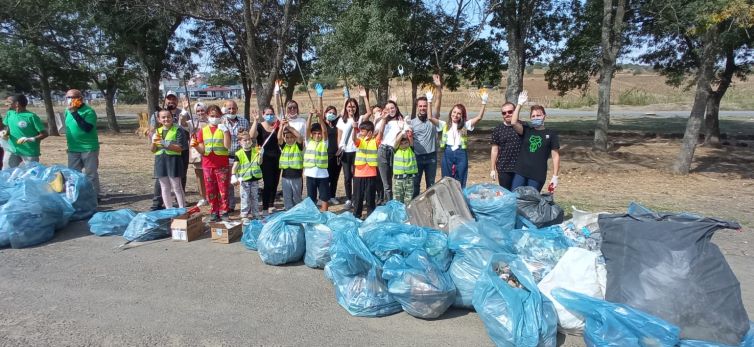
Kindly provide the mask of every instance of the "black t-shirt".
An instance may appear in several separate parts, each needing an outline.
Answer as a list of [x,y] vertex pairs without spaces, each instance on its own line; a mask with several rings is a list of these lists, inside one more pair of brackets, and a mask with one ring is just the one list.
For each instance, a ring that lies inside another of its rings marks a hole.
[[275,133],[270,138],[270,132],[266,131],[266,130],[262,124],[257,124],[257,144],[260,145],[264,144],[265,140],[269,137],[269,140],[267,142],[264,146],[264,157],[279,157],[281,153],[281,148],[278,144],[277,134]]
[[537,130],[526,125],[524,125],[523,140],[514,172],[520,175],[537,181],[541,183],[545,183],[547,172],[547,162],[551,154],[551,150],[560,148],[558,135],[556,131],[548,129]]
[[[328,146],[328,155],[330,156],[335,155],[338,149],[338,137],[337,139],[338,131],[337,124],[340,118],[340,116],[331,122],[326,121],[325,126],[327,130],[327,137],[329,145]],[[332,126],[329,125],[332,124]]]
[[[296,169],[288,168],[286,169],[282,169],[282,177],[291,179],[294,178],[301,178],[303,174],[303,169]],[[295,143],[296,146],[303,152],[304,148],[303,144],[299,143]],[[282,149],[285,145],[285,143],[284,143],[278,147]]]
[[496,167],[499,172],[514,172],[517,159],[520,151],[522,140],[522,136],[516,133],[512,126],[507,126],[503,124],[500,124],[494,128],[491,135],[491,144],[499,146],[499,149],[496,162]]

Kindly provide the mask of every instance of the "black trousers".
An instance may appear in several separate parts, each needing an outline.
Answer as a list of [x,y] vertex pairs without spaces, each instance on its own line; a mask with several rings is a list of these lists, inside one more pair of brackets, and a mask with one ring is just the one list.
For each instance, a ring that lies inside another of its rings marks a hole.
[[344,152],[341,161],[344,180],[345,188],[345,194],[347,200],[352,200],[353,188],[353,178],[355,167],[354,165],[356,152]]
[[353,198],[352,202],[353,206],[353,213],[356,218],[361,218],[364,204],[364,200],[366,200],[367,210],[367,216],[371,214],[375,210],[376,206],[375,196],[378,190],[376,187],[376,183],[380,180],[375,176],[370,177],[354,177],[353,181],[354,187]]
[[498,171],[498,177],[499,185],[508,190],[511,191],[512,184],[515,173],[513,172],[502,172]]
[[341,169],[341,165],[338,164],[337,155],[336,157],[334,153],[328,156],[328,168],[329,188],[330,198],[335,198],[337,190],[337,185],[339,178]]
[[280,156],[264,156],[261,167],[263,177],[262,208],[264,210],[274,206],[277,190],[280,179],[281,170],[279,168],[279,162]]

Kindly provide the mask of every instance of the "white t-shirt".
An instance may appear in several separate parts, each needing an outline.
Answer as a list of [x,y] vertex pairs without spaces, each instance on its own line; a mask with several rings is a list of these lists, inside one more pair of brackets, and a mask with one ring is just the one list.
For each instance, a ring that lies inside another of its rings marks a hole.
[[344,121],[344,117],[341,117],[338,122],[336,126],[342,133],[342,137],[338,147],[344,147],[345,152],[351,153],[357,151],[357,147],[355,145],[353,141],[353,132],[359,130],[353,128],[354,121],[351,117],[346,121]]
[[306,122],[307,122],[306,118],[302,118],[300,114],[296,119],[290,119],[289,117],[289,125],[299,132],[300,136],[301,136],[306,139]]
[[[461,138],[459,130],[456,126],[449,126],[447,136],[447,140],[445,145],[453,150],[457,150],[461,144]],[[467,120],[464,125],[465,129],[468,131],[473,131],[474,127],[471,120]],[[441,132],[444,128],[447,123],[446,121],[440,120],[438,125],[437,130]]]
[[[303,175],[307,177],[318,178],[328,178],[329,176],[328,169],[324,169],[320,168],[316,167],[308,168],[304,168],[303,173]],[[308,137],[304,142],[304,151],[306,150],[306,146],[308,142]],[[329,142],[325,139],[324,141],[327,148]]]
[[381,141],[382,145],[387,145],[393,147],[396,139],[401,130],[410,129],[408,122],[402,122],[402,126],[399,125],[399,120],[394,119],[388,122],[385,126],[384,135]]

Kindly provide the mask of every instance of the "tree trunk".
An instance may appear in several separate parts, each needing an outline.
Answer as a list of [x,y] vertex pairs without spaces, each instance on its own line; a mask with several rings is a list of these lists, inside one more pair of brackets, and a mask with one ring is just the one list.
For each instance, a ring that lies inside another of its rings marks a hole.
[[58,128],[55,117],[54,109],[49,81],[49,78],[44,70],[40,68],[40,79],[42,92],[42,96],[45,106],[47,116],[48,124],[48,129],[49,135],[54,136],[59,136]]
[[706,117],[705,118],[705,133],[704,146],[721,147],[720,139],[719,116],[720,103],[722,98],[718,91],[710,93],[708,100]]
[[508,57],[508,69],[506,95],[506,101],[516,103],[518,96],[523,89],[523,77],[525,65],[525,55],[524,43],[525,37],[522,37],[520,30],[518,28],[512,27],[507,31]]
[[718,32],[714,26],[705,33],[702,44],[703,51],[701,55],[701,63],[697,73],[697,78],[695,98],[679,154],[673,168],[673,172],[677,174],[686,175],[689,173],[696,146],[698,142],[699,133],[704,117],[710,90],[710,83],[712,79],[714,71],[714,65],[718,48]]
[[600,151],[608,151],[608,131],[610,115],[610,108],[611,86],[613,76],[615,69],[615,65],[622,41],[623,21],[626,0],[603,0],[603,21],[601,29],[601,40],[602,54],[600,72],[598,111],[593,146],[593,150]]
[[388,73],[384,73],[380,79],[378,88],[377,93],[377,103],[384,106],[387,102],[389,98],[389,80]]
[[[249,84],[247,79],[242,79],[242,86],[244,94],[244,114],[247,119],[250,120],[251,100],[252,95],[251,88]],[[261,109],[259,110],[259,114],[262,114]],[[274,107],[273,105],[273,109],[274,111]]]
[[147,101],[148,114],[152,114],[157,111],[160,106],[159,99],[160,101],[160,94],[159,87],[161,71],[154,73],[154,71],[150,71],[145,74],[146,97]]
[[418,96],[417,94],[418,92],[418,85],[420,84],[412,79],[411,82],[411,88],[412,96],[411,101],[412,99],[412,105],[411,118],[413,118],[416,116],[417,108],[417,104],[416,100]]
[[108,86],[106,90],[102,90],[105,98],[106,104],[107,126],[109,130],[117,133],[120,132],[119,126],[117,122],[116,115],[114,107],[115,93],[117,88],[116,88],[114,83],[110,81],[107,81]]

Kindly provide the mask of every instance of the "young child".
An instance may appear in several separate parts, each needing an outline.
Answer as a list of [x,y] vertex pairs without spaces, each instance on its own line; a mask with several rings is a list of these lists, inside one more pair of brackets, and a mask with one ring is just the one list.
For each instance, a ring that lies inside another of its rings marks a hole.
[[284,207],[287,211],[302,201],[303,179],[303,139],[300,134],[294,127],[290,126],[287,120],[283,120],[278,131],[278,141],[281,145],[282,151],[279,162],[279,167],[282,171],[282,187],[284,203]]
[[318,194],[322,204],[320,211],[324,212],[328,210],[330,197],[329,192],[328,151],[328,141],[324,138],[322,125],[324,122],[322,114],[317,116],[317,123],[311,124],[311,119],[314,113],[310,113],[306,123],[310,125],[307,129],[307,139],[303,159],[303,165],[304,169],[303,173],[306,178],[306,183],[308,196],[313,202],[318,203]]
[[236,185],[241,185],[241,193],[246,196],[243,198],[247,203],[241,211],[240,217],[246,219],[250,217],[257,219],[261,219],[258,203],[258,182],[262,177],[262,173],[260,165],[261,161],[261,153],[257,150],[255,142],[247,131],[240,131],[237,135],[238,140],[241,148],[235,152],[236,160],[233,164],[232,169],[231,184]]
[[195,140],[193,140],[191,145],[196,148],[202,155],[202,165],[204,177],[206,193],[211,207],[210,214],[211,212],[210,222],[216,222],[220,220],[220,213],[225,221],[229,218],[228,211],[229,160],[228,158],[229,152],[228,150],[231,146],[231,136],[226,126],[221,124],[222,118],[222,113],[219,106],[215,105],[210,105],[207,109],[209,124],[197,132]]
[[416,157],[411,147],[413,143],[412,137],[408,135],[406,131],[401,131],[396,138],[394,148],[396,148],[393,159],[393,191],[394,199],[407,204],[411,201],[413,193],[413,183],[414,177],[418,172]]
[[374,133],[375,127],[371,121],[363,121],[358,127],[354,121],[354,126],[353,137],[357,150],[354,164],[355,168],[354,176],[353,209],[353,213],[357,218],[361,218],[364,202],[366,199],[367,211],[367,216],[372,213],[376,207],[376,203],[375,199],[377,178],[377,150],[381,142],[379,136],[375,137]]
[[183,164],[181,153],[184,147],[182,144],[188,140],[184,138],[184,133],[180,131],[173,123],[173,118],[170,111],[164,110],[158,113],[158,120],[161,125],[155,132],[151,146],[151,151],[155,154],[154,175],[159,180],[163,202],[166,208],[173,208],[171,189],[176,198],[179,208],[185,208],[185,203],[184,192],[181,183],[181,175]]

